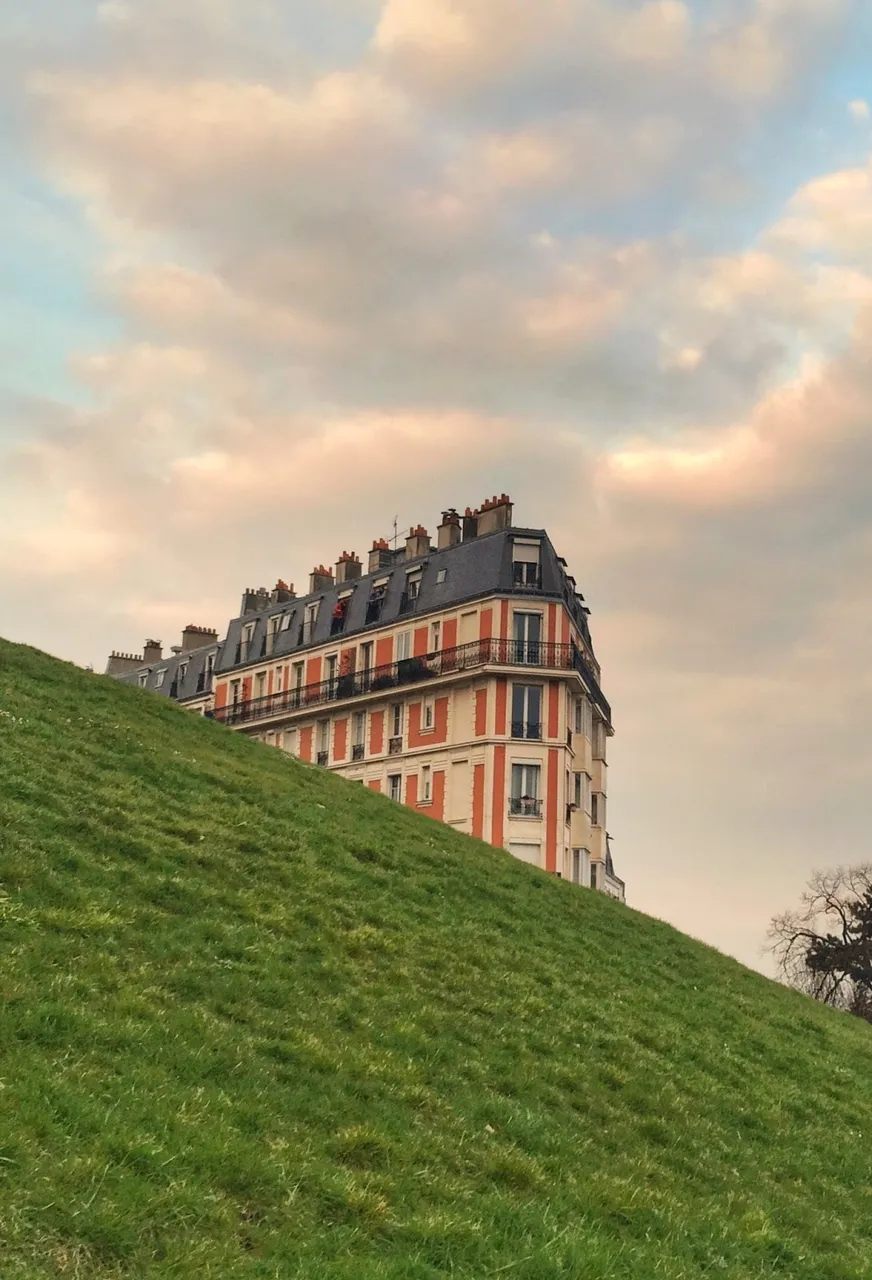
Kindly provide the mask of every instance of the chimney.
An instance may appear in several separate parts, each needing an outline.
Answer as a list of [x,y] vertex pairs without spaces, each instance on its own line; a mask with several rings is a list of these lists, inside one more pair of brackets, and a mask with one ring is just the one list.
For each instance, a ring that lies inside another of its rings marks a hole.
[[430,553],[430,538],[426,529],[420,523],[417,527],[410,529],[409,535],[406,540],[406,556],[406,560],[417,559]]
[[181,652],[185,653],[217,641],[217,631],[189,624],[183,631],[182,636]]
[[156,662],[161,661],[163,656],[162,651],[162,643],[148,638],[145,642],[142,661],[144,666]]
[[335,566],[335,581],[337,585],[355,580],[361,577],[362,565],[356,554],[343,551]]
[[327,590],[332,587],[334,581],[332,572],[325,568],[322,564],[315,568],[310,576],[309,589],[310,594]]
[[280,578],[270,595],[270,605],[283,604],[295,599],[295,592],[293,584],[289,585]]
[[240,615],[243,616],[257,612],[257,592],[251,589],[246,589],[243,593],[240,609]]
[[383,537],[373,542],[372,549],[369,554],[368,573],[372,574],[393,564],[393,555],[387,541]]
[[170,652],[172,656],[177,657],[182,653],[182,645],[175,645],[170,647]]
[[461,542],[462,536],[460,516],[454,508],[442,513],[442,520],[437,530],[437,545],[440,550],[457,545]]
[[499,496],[495,495],[490,499],[484,501],[478,513],[477,534],[481,536],[511,527],[512,519],[512,504],[510,498],[504,493]]
[[144,661],[143,656],[113,651],[108,659],[105,674],[112,676],[120,676],[142,668]]
[[466,542],[476,538],[478,535],[478,511],[473,512],[470,507],[466,507],[462,521],[462,541]]

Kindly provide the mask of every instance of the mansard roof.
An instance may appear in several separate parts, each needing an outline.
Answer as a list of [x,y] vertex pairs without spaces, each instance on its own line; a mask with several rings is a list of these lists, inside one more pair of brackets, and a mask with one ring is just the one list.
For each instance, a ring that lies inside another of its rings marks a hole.
[[[204,688],[198,688],[201,676],[205,679],[206,666],[209,655],[215,655],[215,670],[217,668],[224,642],[213,643],[177,654],[172,654],[128,672],[114,677],[122,683],[139,686],[142,676],[146,677],[143,687],[150,691],[182,701],[192,699],[203,694]],[[158,675],[162,670],[165,674],[162,683],[158,686]],[[186,668],[180,680],[179,669],[182,665]]]
[[[399,558],[386,567],[282,604],[274,604],[258,612],[242,615],[231,620],[216,670],[225,673],[242,664],[240,649],[244,628],[254,625],[245,666],[267,657],[265,642],[270,618],[282,617],[268,660],[305,652],[334,640],[336,644],[403,620],[412,625],[415,619],[434,612],[447,610],[492,594],[512,594],[565,601],[587,643],[591,643],[586,612],[576,595],[576,588],[544,530],[510,527],[441,549],[431,549],[426,555],[413,559]],[[540,541],[541,587],[515,586],[513,572],[513,544],[516,539]],[[385,584],[384,602],[378,620],[367,623],[367,608],[375,585]],[[340,599],[347,601],[345,622],[340,634],[330,636],[333,611]],[[302,629],[307,604],[319,603],[316,623],[303,644]],[[408,578],[420,576],[420,588],[412,608],[405,600]]]

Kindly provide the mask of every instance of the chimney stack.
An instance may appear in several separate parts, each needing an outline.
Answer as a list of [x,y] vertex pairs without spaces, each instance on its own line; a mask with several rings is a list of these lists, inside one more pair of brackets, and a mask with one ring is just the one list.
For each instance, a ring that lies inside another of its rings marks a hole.
[[185,653],[212,643],[217,642],[218,634],[214,629],[205,628],[190,624],[183,630],[182,637],[181,652]]
[[512,504],[509,496],[504,493],[499,496],[495,495],[490,499],[485,499],[477,514],[477,537],[511,527],[512,519]]
[[108,659],[105,674],[112,676],[124,675],[141,668],[145,664],[142,655],[129,654],[113,651]]
[[309,589],[309,593],[312,594],[326,590],[333,586],[334,581],[332,572],[324,567],[323,564],[315,568],[310,576]]
[[442,519],[437,531],[437,545],[440,550],[457,545],[461,542],[462,536],[460,516],[454,508],[442,513]]
[[356,554],[343,551],[335,566],[335,581],[337,585],[359,579],[362,573],[362,565]]
[[289,585],[281,579],[279,579],[270,595],[270,605],[283,604],[295,599],[295,593],[293,584]]
[[147,639],[145,642],[142,661],[144,666],[152,663],[161,661],[163,657],[162,648],[162,642],[151,639]]
[[266,588],[262,587],[256,590],[246,589],[243,594],[240,612],[242,616],[260,612],[269,606],[271,593]]
[[430,538],[426,529],[420,523],[418,526],[410,529],[409,535],[406,540],[406,560],[416,559],[427,555],[430,551]]
[[393,565],[393,555],[386,539],[382,538],[373,542],[372,549],[369,554],[368,571],[371,574]]
[[478,535],[478,511],[473,512],[471,508],[466,507],[462,521],[462,541],[465,542],[475,539]]

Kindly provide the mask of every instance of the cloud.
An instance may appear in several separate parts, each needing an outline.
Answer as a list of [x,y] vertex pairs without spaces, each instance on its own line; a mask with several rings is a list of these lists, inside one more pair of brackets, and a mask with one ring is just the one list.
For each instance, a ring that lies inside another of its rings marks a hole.
[[849,102],[848,107],[849,112],[854,119],[859,120],[868,120],[870,117],[870,109],[869,104],[864,100],[860,99],[856,99]]

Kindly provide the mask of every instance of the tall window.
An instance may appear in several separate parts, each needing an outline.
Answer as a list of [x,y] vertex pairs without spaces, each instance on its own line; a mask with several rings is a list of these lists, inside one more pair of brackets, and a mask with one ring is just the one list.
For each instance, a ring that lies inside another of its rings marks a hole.
[[361,667],[364,672],[372,669],[373,661],[373,653],[374,647],[372,642],[366,642],[360,645],[360,653]]
[[432,730],[434,726],[435,709],[433,699],[429,698],[424,700],[422,710],[422,717],[421,726],[423,730]]
[[605,760],[606,756],[606,729],[603,721],[596,719],[593,725],[593,758],[601,760]]
[[537,764],[519,764],[512,764],[510,810],[514,816],[541,816],[540,781],[541,767]]
[[539,587],[541,582],[540,563],[540,548],[538,543],[515,541],[513,547],[513,581],[516,586],[525,587]]
[[591,797],[591,821],[593,825],[600,826],[605,826],[605,802],[606,798],[604,794],[594,792]]
[[542,615],[537,613],[514,612],[514,630],[515,662],[539,665],[541,638]]
[[439,651],[441,647],[441,621],[436,621],[431,624],[430,647],[430,651],[434,653]]
[[416,575],[410,575],[407,580],[406,594],[409,601],[417,600],[420,592],[422,577],[420,573]]
[[139,675],[138,680],[139,687],[145,688],[147,684],[148,674],[147,672]]
[[274,651],[276,639],[282,619],[282,614],[272,615],[268,620],[265,649],[266,655],[270,654]]
[[325,677],[329,696],[333,696],[336,691],[336,685],[338,662],[337,655],[328,655],[325,660]]
[[402,778],[400,774],[393,774],[388,776],[388,794],[390,799],[398,802],[401,800],[402,788]]
[[304,619],[302,630],[301,642],[305,644],[310,642],[313,636],[318,617],[319,607],[319,601],[305,606]]
[[231,700],[231,704],[234,708],[239,704],[241,693],[241,682],[238,680],[234,680],[230,682]]
[[576,884],[580,884],[581,880],[581,850],[577,848],[572,848],[572,883]]
[[366,724],[367,718],[366,712],[355,712],[352,718],[352,758],[355,760],[363,759],[365,752]]
[[304,665],[301,661],[293,665],[293,686],[296,691],[300,691],[303,685],[304,671]]
[[432,770],[430,765],[424,765],[421,770],[421,801],[426,804],[432,800]]
[[250,655],[253,639],[255,627],[254,623],[244,625],[240,649],[240,661],[245,662]]
[[256,674],[255,683],[255,697],[259,699],[264,697],[266,692],[266,672],[260,672]]
[[205,677],[207,682],[212,680],[214,671],[215,657],[215,653],[211,653],[206,657],[205,670]]
[[178,684],[181,685],[184,681],[187,674],[188,667],[188,663],[184,662],[179,665],[177,677]]
[[283,667],[279,667],[275,669],[274,678],[274,683],[273,687],[275,693],[279,693],[282,691],[283,677]]
[[542,686],[514,684],[512,694],[512,716],[511,733],[514,738],[540,739],[542,735],[541,722]]
[[399,662],[408,659],[410,655],[411,645],[411,632],[406,631],[401,633],[397,636],[396,647],[396,660]]
[[318,722],[317,731],[317,763],[320,765],[327,765],[329,756],[329,744],[330,724],[329,720],[322,720]]
[[166,669],[160,669],[157,673],[155,684],[155,688],[161,688],[164,684],[166,673]]
[[287,631],[290,627],[293,615],[293,611],[290,611],[281,616],[280,631]]

